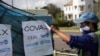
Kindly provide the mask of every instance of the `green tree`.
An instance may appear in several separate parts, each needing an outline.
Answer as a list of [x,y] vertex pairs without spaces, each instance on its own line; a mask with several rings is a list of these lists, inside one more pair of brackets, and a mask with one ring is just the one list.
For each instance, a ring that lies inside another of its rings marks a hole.
[[55,5],[50,3],[51,4],[49,4],[46,6],[42,7],[42,9],[47,9],[48,11],[48,13],[52,15],[54,19],[57,19],[57,15],[61,12],[61,9]]
[[94,0],[94,12],[99,18],[100,20],[100,0]]

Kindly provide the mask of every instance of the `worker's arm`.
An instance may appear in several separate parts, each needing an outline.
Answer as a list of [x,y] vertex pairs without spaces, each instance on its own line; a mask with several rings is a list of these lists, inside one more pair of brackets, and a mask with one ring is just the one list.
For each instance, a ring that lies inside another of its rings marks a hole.
[[51,26],[51,30],[57,34],[61,39],[68,43],[70,40],[70,35],[62,33],[62,32],[58,30],[53,26]]
[[55,32],[60,38],[66,42],[68,43],[66,44],[68,44],[72,47],[83,48],[87,48],[88,46],[88,48],[92,46],[89,44],[92,44],[92,37],[91,37],[88,35],[76,36],[74,36],[66,34],[63,33],[58,30],[53,26],[51,26],[51,30]]

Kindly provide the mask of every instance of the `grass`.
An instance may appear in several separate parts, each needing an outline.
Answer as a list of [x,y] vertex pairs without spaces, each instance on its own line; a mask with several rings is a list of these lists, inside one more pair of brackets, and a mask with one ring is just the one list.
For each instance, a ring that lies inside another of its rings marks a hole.
[[79,27],[75,26],[71,27],[61,27],[58,29],[63,30],[79,30]]
[[99,29],[96,33],[100,34],[100,27]]
[[[70,27],[59,27],[60,30],[79,30],[79,27],[77,26],[74,26]],[[99,33],[100,31],[100,25],[99,27]]]

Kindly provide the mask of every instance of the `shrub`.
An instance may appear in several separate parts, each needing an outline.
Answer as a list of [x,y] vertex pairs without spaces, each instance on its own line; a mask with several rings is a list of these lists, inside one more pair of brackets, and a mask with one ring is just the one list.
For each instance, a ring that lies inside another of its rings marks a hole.
[[62,20],[56,20],[55,19],[54,24],[59,26],[62,27],[70,27],[75,25],[76,24],[72,21],[68,21]]

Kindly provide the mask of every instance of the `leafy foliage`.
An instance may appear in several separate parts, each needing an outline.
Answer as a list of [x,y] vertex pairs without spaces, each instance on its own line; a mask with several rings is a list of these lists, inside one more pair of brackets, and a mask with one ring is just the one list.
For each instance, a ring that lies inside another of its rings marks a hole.
[[72,21],[59,20],[55,19],[54,24],[60,27],[70,27],[75,25],[76,24]]
[[61,10],[60,8],[55,5],[50,3],[51,4],[49,4],[46,6],[42,7],[42,9],[47,9],[48,11],[48,13],[52,15],[54,19],[56,19],[58,14],[60,14]]

